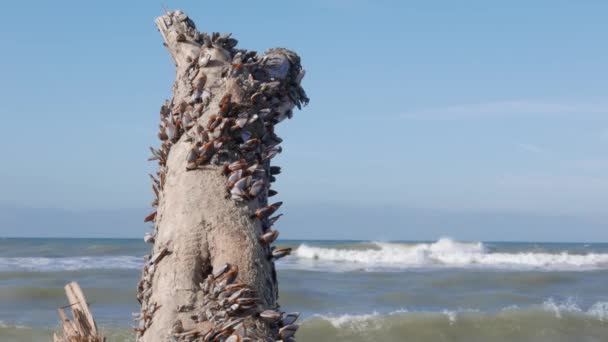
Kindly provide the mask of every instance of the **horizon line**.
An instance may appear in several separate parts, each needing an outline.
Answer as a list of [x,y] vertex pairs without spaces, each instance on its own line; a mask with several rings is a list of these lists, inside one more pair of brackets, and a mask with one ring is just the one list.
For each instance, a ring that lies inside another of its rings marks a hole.
[[[595,242],[591,241],[559,241],[517,240],[472,240],[462,239],[462,240],[449,237],[440,237],[440,238],[429,240],[430,239],[411,240],[397,239],[393,240],[377,239],[332,239],[314,238],[300,239],[296,238],[282,239],[278,239],[277,242],[306,241],[321,241],[328,242],[332,241],[349,242],[382,242],[413,243],[431,243],[436,242],[442,239],[449,239],[456,242],[473,243],[481,242],[482,243],[531,243],[552,244],[569,243],[592,244],[608,244],[608,241]],[[141,240],[143,243],[143,238],[127,237],[8,237],[0,236],[0,240],[7,240],[11,239],[16,240],[20,239],[23,240],[27,239],[50,240]]]

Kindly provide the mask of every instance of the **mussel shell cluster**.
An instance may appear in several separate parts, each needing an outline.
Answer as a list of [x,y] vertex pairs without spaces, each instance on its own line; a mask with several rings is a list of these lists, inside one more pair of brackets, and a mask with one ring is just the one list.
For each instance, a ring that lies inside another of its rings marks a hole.
[[191,311],[191,320],[197,323],[207,323],[204,328],[196,328],[184,332],[182,322],[177,320],[171,335],[177,341],[263,341],[268,339],[259,327],[246,324],[245,319],[250,316],[259,317],[268,324],[278,327],[278,338],[287,341],[293,340],[293,335],[299,326],[295,322],[300,313],[286,313],[270,309],[260,311],[259,300],[256,296],[256,291],[245,284],[235,282],[239,270],[234,266],[226,264],[215,272],[210,273],[204,281],[198,285],[205,296],[204,304],[197,307],[177,308],[178,311]]

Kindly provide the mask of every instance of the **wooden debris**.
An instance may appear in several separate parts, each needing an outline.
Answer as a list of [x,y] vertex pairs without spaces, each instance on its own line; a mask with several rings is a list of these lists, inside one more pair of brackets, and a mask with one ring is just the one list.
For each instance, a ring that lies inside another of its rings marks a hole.
[[[58,308],[58,313],[61,319],[62,335],[54,333],[53,342],[104,342],[105,338],[98,330],[83,293],[79,285],[75,282],[71,282],[65,286],[65,290],[69,303],[67,307]],[[64,310],[71,307],[72,317],[72,321],[67,315]]]

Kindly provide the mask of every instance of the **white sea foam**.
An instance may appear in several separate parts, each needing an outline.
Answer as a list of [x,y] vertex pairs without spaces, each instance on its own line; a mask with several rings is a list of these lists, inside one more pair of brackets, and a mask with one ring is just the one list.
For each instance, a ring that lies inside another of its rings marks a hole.
[[[328,322],[336,329],[348,329],[352,331],[364,331],[381,328],[388,318],[404,316],[428,316],[445,317],[450,325],[457,324],[459,315],[477,315],[484,316],[488,314],[477,309],[468,309],[444,310],[436,312],[430,311],[413,311],[405,309],[401,309],[386,313],[380,313],[376,311],[368,314],[343,314],[339,315],[323,314],[317,314],[310,317],[306,320],[322,319]],[[503,313],[510,313],[530,311],[543,311],[555,314],[555,318],[562,319],[564,314],[571,314],[598,320],[603,322],[608,320],[608,302],[596,302],[585,311],[572,297],[560,302],[550,298],[540,305],[533,305],[525,308],[521,308],[517,306],[508,306],[490,315],[499,315]]]
[[529,252],[488,252],[483,243],[469,243],[457,242],[447,238],[443,238],[434,243],[427,243],[411,244],[374,242],[376,248],[364,249],[348,249],[317,247],[301,244],[295,251],[296,260],[292,259],[285,266],[306,268],[310,267],[326,270],[346,271],[358,269],[374,270],[379,269],[396,269],[430,267],[462,267],[471,268],[475,267],[517,269],[577,270],[602,269],[608,268],[608,254],[593,253],[581,254],[573,254],[565,252],[557,253]]
[[412,311],[403,308],[401,309],[382,314],[376,311],[369,314],[354,314],[330,315],[317,314],[310,317],[309,319],[320,319],[328,321],[332,326],[338,329],[348,328],[348,329],[357,331],[358,330],[363,331],[370,330],[370,328],[380,328],[380,326],[386,318],[397,316],[406,315],[444,316],[450,325],[457,323],[457,315],[465,313],[480,313],[480,311],[476,309],[443,310],[440,312]]
[[587,314],[593,316],[602,321],[608,321],[608,302],[597,302],[587,310]]
[[566,312],[571,313],[579,313],[583,312],[583,311],[572,297],[562,302],[556,302],[553,298],[549,298],[547,301],[543,302],[542,307],[545,311],[553,312],[557,318],[562,318],[562,313]]
[[[359,270],[372,271],[398,270],[422,268],[452,267],[463,268],[477,268],[551,270],[555,271],[608,269],[608,253],[598,253],[574,254],[563,251],[554,253],[528,251],[516,252],[490,252],[482,242],[467,243],[454,241],[448,238],[443,238],[433,243],[418,243],[414,244],[379,242],[372,242],[370,248],[356,248],[348,249],[337,247],[320,247],[303,244],[296,248],[292,256],[282,259],[279,263],[279,268],[314,270],[336,272]],[[48,257],[10,257],[0,258],[0,272],[21,271],[51,271],[91,269],[142,269],[143,257],[122,255],[124,256],[106,256]]]
[[143,265],[143,258],[132,256],[101,256],[97,257],[87,256],[82,256],[78,257],[63,257],[57,258],[35,257],[26,257],[0,258],[0,272],[21,271],[61,271],[66,270],[71,271],[75,270],[98,269],[141,269]]
[[596,302],[586,310],[582,309],[576,299],[572,298],[568,298],[565,300],[560,302],[552,298],[550,298],[542,304],[542,308],[546,311],[553,312],[557,318],[562,319],[564,314],[580,314],[589,316],[597,319],[601,321],[608,321],[608,302]]
[[457,318],[457,312],[455,311],[447,310],[443,310],[442,314],[443,313],[447,317],[450,324],[451,325],[452,325],[456,322]]
[[31,327],[23,325],[8,324],[3,321],[0,320],[0,328],[8,328],[17,329],[21,329],[25,330],[25,329],[29,330],[33,329]]
[[374,312],[370,314],[353,315],[349,314],[337,315],[338,316],[327,315],[313,315],[312,318],[317,318],[325,320],[329,322],[333,327],[337,329],[341,329],[346,328],[353,331],[362,331],[373,330],[379,328],[378,325],[382,322],[377,318],[381,315],[377,312]]

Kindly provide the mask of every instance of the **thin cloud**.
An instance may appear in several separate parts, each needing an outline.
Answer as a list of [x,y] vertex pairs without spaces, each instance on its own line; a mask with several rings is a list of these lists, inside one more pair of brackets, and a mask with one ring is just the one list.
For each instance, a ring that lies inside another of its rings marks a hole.
[[374,5],[374,1],[364,0],[325,0],[320,3],[321,7],[331,9],[351,9],[361,7],[369,7],[370,5]]
[[556,103],[525,100],[518,100],[516,101],[504,101],[485,103],[457,105],[424,109],[412,111],[401,114],[402,118],[410,119],[453,120],[523,116],[566,116],[575,115],[579,116],[600,115],[604,115],[608,114],[608,104],[570,103]]
[[608,159],[594,158],[596,159],[590,158],[592,159],[581,159],[568,162],[566,166],[574,168],[577,171],[582,171],[596,173],[602,175],[606,175],[608,170]]
[[545,154],[549,151],[548,150],[540,146],[533,144],[523,143],[519,143],[515,145],[521,149],[525,151],[530,152],[536,154]]

